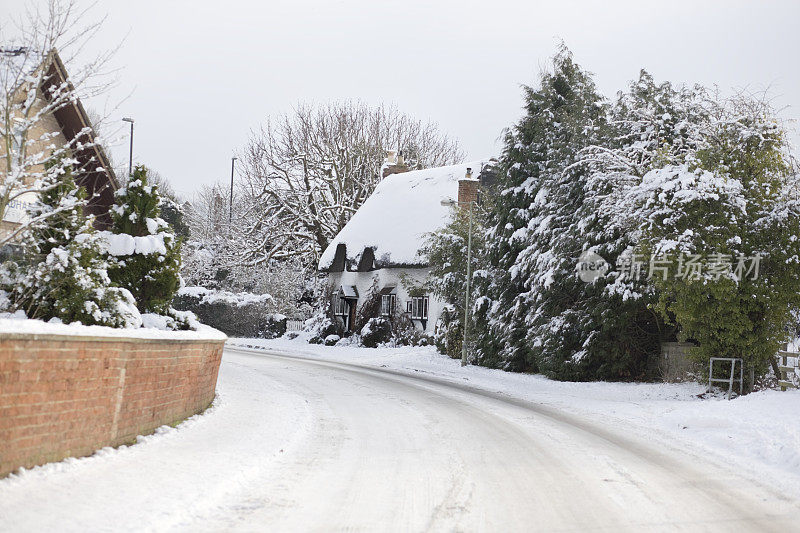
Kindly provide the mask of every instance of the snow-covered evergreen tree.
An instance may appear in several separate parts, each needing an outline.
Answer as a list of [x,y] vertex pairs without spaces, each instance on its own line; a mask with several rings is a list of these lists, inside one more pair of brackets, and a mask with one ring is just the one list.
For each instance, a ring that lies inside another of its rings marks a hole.
[[[430,267],[429,275],[425,283],[427,292],[436,294],[447,306],[439,318],[439,322],[436,326],[436,342],[438,350],[454,358],[461,358],[464,331],[465,303],[468,239],[470,227],[470,215],[468,207],[458,207],[451,220],[445,227],[428,235],[419,253]],[[485,219],[486,213],[485,204],[480,206],[473,206],[471,271],[473,288],[476,280],[485,274]],[[476,325],[473,320],[474,316],[470,314],[470,328],[469,345],[476,337]],[[472,288],[471,303],[474,302],[476,291]]]
[[107,270],[108,266],[102,255],[102,247],[97,235],[92,228],[91,219],[84,216],[85,191],[74,184],[70,167],[54,163],[53,167],[61,168],[61,175],[56,185],[43,192],[30,211],[31,222],[23,236],[22,242],[23,258],[18,263],[5,265],[7,282],[12,281],[12,286],[7,287],[14,308],[23,310],[29,318],[48,320],[55,318],[67,323],[80,322],[86,325],[104,325],[114,327],[140,327],[142,321],[132,296],[127,290],[112,286]]
[[137,166],[128,184],[116,192],[116,204],[112,209],[112,226],[110,232],[103,232],[108,251],[114,257],[108,273],[115,285],[128,289],[135,298],[139,310],[143,313],[167,314],[174,295],[180,284],[179,270],[180,266],[180,243],[166,222],[160,218],[159,208],[160,198],[157,186],[148,184],[147,169],[143,166]]
[[[563,379],[631,379],[652,376],[660,343],[672,333],[652,307],[655,300],[654,286],[646,280],[623,275],[615,268],[619,260],[629,256],[637,246],[641,222],[626,203],[627,194],[652,169],[682,162],[697,148],[699,126],[707,112],[700,103],[704,93],[701,88],[674,88],[668,83],[657,84],[646,71],[609,106],[596,91],[590,76],[578,67],[565,47],[554,57],[552,72],[543,74],[540,89],[526,88],[527,115],[509,132],[502,160],[501,198],[494,213],[489,238],[490,275],[479,288],[483,295],[477,302],[478,322],[490,324],[480,339],[481,362],[516,369],[530,368]],[[587,282],[578,275],[579,258],[591,253],[607,261],[607,273]]]
[[658,84],[643,70],[638,80],[631,84],[628,92],[620,93],[610,112],[609,129],[602,145],[591,145],[582,150],[578,160],[586,172],[584,200],[577,213],[579,220],[578,228],[584,239],[584,251],[599,255],[607,262],[609,272],[584,286],[584,291],[573,294],[570,304],[572,311],[588,318],[580,332],[581,350],[574,353],[581,357],[580,364],[569,363],[562,375],[573,378],[622,379],[653,377],[661,341],[671,338],[674,332],[652,308],[655,298],[654,286],[645,279],[627,275],[626,269],[614,268],[630,257],[638,242],[640,218],[632,216],[633,210],[623,205],[629,189],[640,183],[643,176],[651,169],[683,161],[697,144],[697,131],[704,111],[698,100],[704,92],[698,88],[673,88],[669,82]]
[[476,309],[491,325],[478,344],[483,363],[518,370],[529,368],[540,371],[555,372],[565,360],[581,360],[582,332],[591,329],[586,315],[569,307],[572,300],[586,289],[576,274],[575,265],[585,242],[577,215],[585,197],[586,167],[578,163],[581,150],[589,145],[601,145],[607,132],[607,105],[597,92],[591,77],[574,62],[571,54],[563,45],[552,61],[552,71],[542,74],[539,88],[525,87],[526,115],[508,132],[500,166],[499,184],[501,191],[490,225],[488,251],[493,280]]

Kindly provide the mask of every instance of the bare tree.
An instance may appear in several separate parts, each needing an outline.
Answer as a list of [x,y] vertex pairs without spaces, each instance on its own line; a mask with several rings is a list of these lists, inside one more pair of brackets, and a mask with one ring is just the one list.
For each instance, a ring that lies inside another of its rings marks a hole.
[[[31,9],[15,29],[6,24],[0,27],[0,220],[5,219],[7,209],[17,203],[35,202],[39,194],[55,186],[69,166],[79,180],[82,172],[95,172],[101,163],[94,159],[79,161],[76,157],[77,152],[85,151],[99,142],[91,127],[86,126],[64,142],[59,138],[60,132],[52,125],[54,113],[68,106],[77,106],[80,98],[96,96],[107,91],[113,82],[108,76],[107,65],[116,49],[104,52],[83,63],[77,63],[76,58],[101,28],[103,20],[86,23],[87,10],[78,9],[76,0],[49,0],[43,9]],[[0,236],[0,246],[13,240],[28,225],[24,223]],[[56,210],[38,215],[40,219],[59,214]],[[65,65],[69,65],[69,80],[64,75]]]
[[461,162],[463,154],[457,142],[441,132],[435,123],[418,121],[387,106],[371,107],[363,103],[347,101],[316,106],[299,105],[290,113],[278,116],[253,134],[242,155],[244,180],[240,183],[248,208],[241,223],[248,228],[248,241],[255,243],[246,252],[251,263],[265,262],[272,258],[303,257],[310,265],[372,192],[381,178],[381,168],[388,149],[402,151],[411,168],[424,168]]

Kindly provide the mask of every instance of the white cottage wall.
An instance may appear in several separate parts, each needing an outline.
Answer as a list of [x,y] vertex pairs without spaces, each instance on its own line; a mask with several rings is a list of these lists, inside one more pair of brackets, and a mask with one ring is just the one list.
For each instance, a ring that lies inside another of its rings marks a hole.
[[[416,283],[422,283],[427,277],[429,273],[429,268],[385,268],[367,272],[330,272],[329,281],[336,291],[341,286],[356,286],[359,296],[358,305],[360,306],[371,289],[374,279],[378,278],[378,288],[381,289],[387,286],[396,286],[397,305],[401,311],[406,309],[406,302],[410,300],[408,289],[400,279],[403,274]],[[425,294],[429,297],[428,317],[424,329],[420,320],[413,321],[415,327],[430,334],[434,333],[436,324],[445,304],[432,294]]]

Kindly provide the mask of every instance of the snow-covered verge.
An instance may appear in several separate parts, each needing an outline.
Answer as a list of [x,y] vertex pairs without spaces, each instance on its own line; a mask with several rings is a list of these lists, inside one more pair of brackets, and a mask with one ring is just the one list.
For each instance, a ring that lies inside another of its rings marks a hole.
[[228,337],[223,333],[215,329],[195,321],[191,325],[193,330],[173,330],[168,322],[171,317],[163,317],[159,315],[146,314],[142,316],[144,327],[140,328],[114,328],[96,325],[86,326],[78,323],[70,324],[65,324],[54,321],[48,322],[26,318],[20,313],[16,314],[0,313],[0,335],[9,334],[34,334],[124,338],[147,339],[192,340],[224,340]]
[[553,407],[598,421],[606,421],[612,428],[622,428],[670,446],[685,446],[693,452],[728,464],[781,489],[795,491],[800,490],[800,391],[762,391],[729,401],[720,396],[704,396],[705,387],[697,383],[666,384],[662,383],[562,382],[551,380],[539,375],[512,373],[475,366],[461,367],[460,362],[439,354],[433,347],[406,347],[369,349],[352,346],[309,345],[302,335],[294,339],[230,339],[226,345],[268,349],[272,352],[299,355],[304,357],[349,363],[435,378]]

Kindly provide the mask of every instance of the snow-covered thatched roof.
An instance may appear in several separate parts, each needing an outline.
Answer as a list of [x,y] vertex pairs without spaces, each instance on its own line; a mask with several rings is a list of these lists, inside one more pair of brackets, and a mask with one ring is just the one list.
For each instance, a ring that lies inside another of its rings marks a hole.
[[[339,271],[343,266],[353,268],[360,264],[364,269],[404,266],[423,266],[423,260],[417,254],[425,238],[425,234],[443,227],[448,221],[451,213],[449,207],[440,205],[442,200],[457,199],[459,180],[465,178],[466,168],[471,168],[474,176],[478,176],[488,160],[394,174],[390,175],[380,182],[373,193],[358,210],[322,254],[318,268],[323,271]],[[369,261],[369,265],[361,265],[364,260]]]

